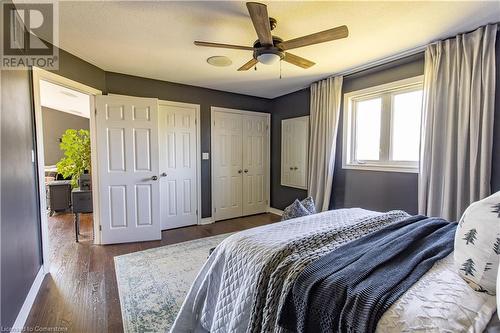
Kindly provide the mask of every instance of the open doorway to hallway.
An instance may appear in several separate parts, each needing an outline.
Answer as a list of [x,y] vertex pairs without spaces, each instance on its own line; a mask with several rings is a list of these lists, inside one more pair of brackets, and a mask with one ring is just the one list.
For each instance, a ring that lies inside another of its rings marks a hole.
[[[92,187],[90,175],[91,171],[90,116],[91,111],[89,95],[45,80],[40,80],[40,101],[42,117],[42,128],[38,127],[43,133],[44,175],[44,180],[46,188],[46,197],[48,216],[48,226],[51,230],[50,235],[58,235],[58,230],[68,228],[64,224],[72,220],[74,225],[74,241],[93,241],[92,216]],[[81,216],[86,214],[84,221],[90,221],[90,229],[87,224],[84,232],[80,227]],[[73,219],[61,218],[61,215],[73,214]]]
[[[33,158],[37,160],[40,200],[40,208],[44,271],[50,272],[52,258],[55,252],[69,245],[84,242],[89,244],[100,243],[97,197],[97,175],[91,171],[97,169],[95,124],[94,113],[96,95],[101,95],[100,91],[77,82],[38,68],[33,68],[33,93],[35,110],[36,154]],[[72,237],[67,237],[67,230],[72,230]]]

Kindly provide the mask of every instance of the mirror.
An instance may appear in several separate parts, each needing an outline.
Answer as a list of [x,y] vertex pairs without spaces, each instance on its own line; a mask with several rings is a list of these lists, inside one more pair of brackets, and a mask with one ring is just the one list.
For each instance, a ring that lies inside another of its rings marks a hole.
[[309,136],[309,116],[286,119],[282,120],[281,161],[281,185],[303,189],[307,189],[307,172],[308,158]]

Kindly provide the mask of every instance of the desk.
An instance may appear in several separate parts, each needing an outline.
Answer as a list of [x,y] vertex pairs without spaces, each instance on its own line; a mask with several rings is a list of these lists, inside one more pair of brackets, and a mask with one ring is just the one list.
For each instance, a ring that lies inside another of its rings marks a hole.
[[74,188],[71,193],[72,203],[72,209],[74,216],[75,230],[75,234],[76,242],[80,241],[78,237],[80,233],[80,218],[79,213],[93,213],[92,200],[92,190],[83,190],[79,188]]

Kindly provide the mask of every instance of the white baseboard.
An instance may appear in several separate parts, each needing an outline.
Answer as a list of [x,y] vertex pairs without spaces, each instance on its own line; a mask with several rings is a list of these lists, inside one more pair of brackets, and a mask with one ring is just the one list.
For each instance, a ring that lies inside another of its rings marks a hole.
[[213,218],[214,217],[209,217],[205,218],[201,218],[200,225],[202,225],[211,224],[215,222]]
[[46,273],[42,265],[39,270],[31,287],[24,302],[12,327],[12,332],[22,332],[27,319],[35,299],[41,286],[43,280]]
[[269,207],[268,210],[268,212],[273,214],[281,216],[283,215],[283,211],[272,207]]

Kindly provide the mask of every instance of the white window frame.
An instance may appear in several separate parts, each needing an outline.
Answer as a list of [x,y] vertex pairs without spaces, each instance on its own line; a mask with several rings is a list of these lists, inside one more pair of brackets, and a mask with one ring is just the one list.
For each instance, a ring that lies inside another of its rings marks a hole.
[[[392,145],[392,101],[395,93],[408,92],[423,89],[423,75],[396,81],[351,92],[344,94],[343,121],[343,143],[342,166],[345,169],[351,169],[379,171],[419,173],[419,162],[403,161],[394,161],[390,160]],[[382,99],[380,150],[380,160],[367,160],[359,161],[355,159],[355,152],[356,128],[354,120],[355,118],[355,102],[378,97]],[[387,125],[391,128],[386,129]]]

